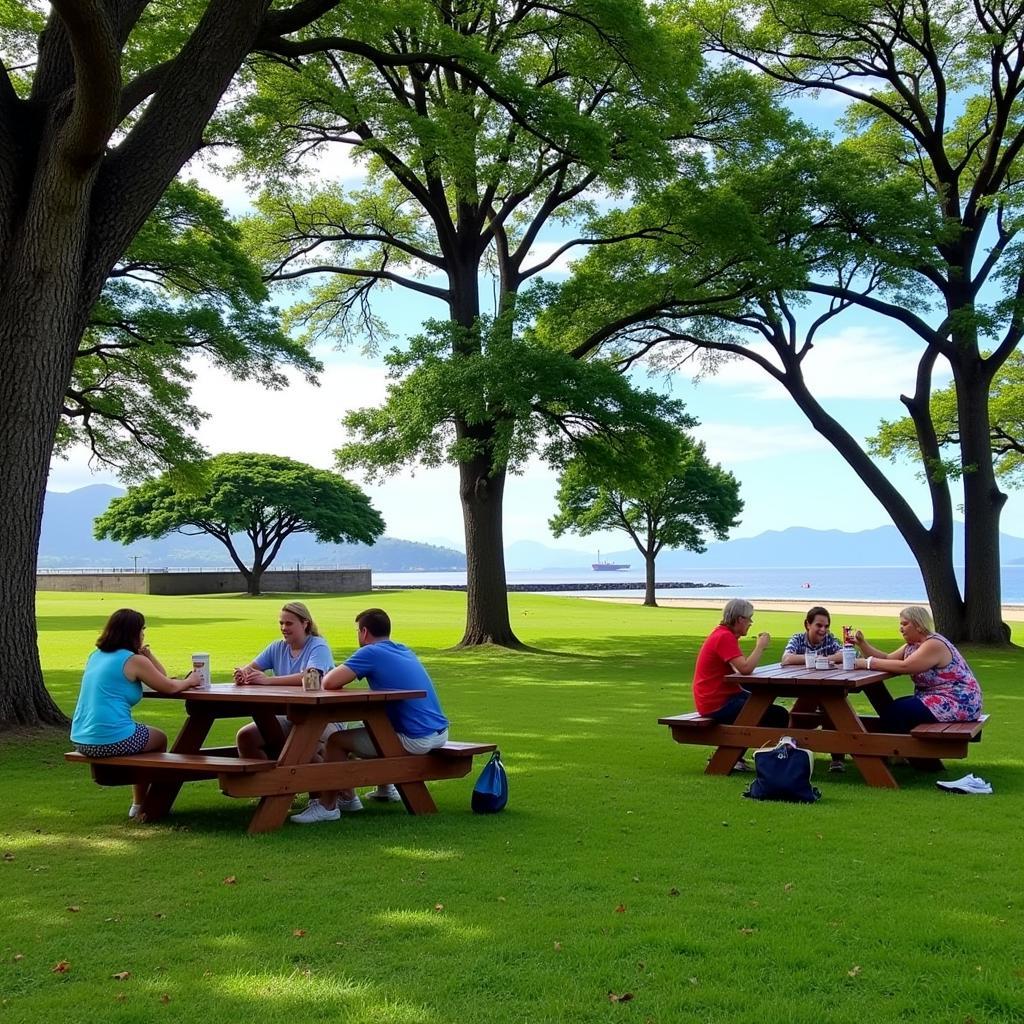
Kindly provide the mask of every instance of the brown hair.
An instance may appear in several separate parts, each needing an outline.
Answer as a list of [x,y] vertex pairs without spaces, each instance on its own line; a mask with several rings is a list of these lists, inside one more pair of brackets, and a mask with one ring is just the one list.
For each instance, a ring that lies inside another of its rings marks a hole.
[[391,627],[391,620],[386,612],[378,608],[372,608],[359,613],[354,619],[360,628],[364,628],[376,639],[386,638],[390,637]]
[[831,625],[831,616],[827,609],[821,606],[814,606],[808,611],[804,621],[805,628],[812,624],[814,619],[818,616],[823,616],[828,620],[828,624]]
[[140,650],[141,633],[145,626],[144,616],[139,612],[128,608],[115,611],[109,618],[95,645],[100,650],[108,653],[120,650],[127,649],[137,654]]

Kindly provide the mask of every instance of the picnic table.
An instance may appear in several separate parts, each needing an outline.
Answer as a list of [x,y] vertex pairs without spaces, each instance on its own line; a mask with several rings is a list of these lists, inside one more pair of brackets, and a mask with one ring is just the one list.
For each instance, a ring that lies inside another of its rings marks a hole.
[[[851,693],[863,693],[878,714],[894,700],[885,683],[893,674],[875,670],[834,668],[822,671],[798,665],[773,664],[759,667],[750,676],[736,673],[724,677],[752,694],[732,725],[723,725],[699,714],[672,716],[658,720],[669,727],[676,742],[712,745],[717,748],[706,766],[706,774],[727,775],[747,749],[777,742],[782,735],[791,735],[799,746],[818,752],[849,754],[868,786],[898,788],[887,759],[898,756],[941,769],[941,759],[967,757],[968,743],[979,737],[987,715],[975,722],[942,722],[916,726],[909,734],[881,733],[877,717],[859,715],[850,700]],[[796,698],[787,728],[762,727],[758,724],[766,709],[778,698]]]
[[[169,752],[94,759],[72,751],[64,756],[70,761],[90,763],[94,780],[101,785],[150,784],[140,813],[147,823],[167,816],[184,782],[216,778],[225,795],[260,798],[248,827],[250,834],[275,830],[285,822],[295,793],[329,791],[394,783],[410,814],[428,814],[438,810],[424,782],[465,776],[471,770],[473,755],[493,750],[495,745],[451,742],[427,755],[411,755],[402,746],[385,710],[391,702],[426,696],[423,690],[403,691],[354,689],[308,691],[294,686],[227,684],[169,694],[146,691],[146,699],[183,699],[187,717]],[[322,732],[330,722],[357,721],[364,723],[380,757],[333,763],[315,761]],[[250,717],[257,723],[269,750],[280,750],[275,760],[239,758],[235,747],[203,748],[203,744],[217,719]],[[285,715],[293,726],[285,737],[276,716]]]

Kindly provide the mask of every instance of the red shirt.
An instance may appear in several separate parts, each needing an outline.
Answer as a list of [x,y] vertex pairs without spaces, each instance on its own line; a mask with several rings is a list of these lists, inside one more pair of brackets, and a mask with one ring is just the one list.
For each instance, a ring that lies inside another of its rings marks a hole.
[[693,683],[693,691],[696,708],[699,713],[706,714],[719,710],[731,696],[743,690],[738,684],[726,684],[725,675],[733,671],[729,663],[742,656],[737,636],[728,626],[719,625],[704,642],[697,657]]

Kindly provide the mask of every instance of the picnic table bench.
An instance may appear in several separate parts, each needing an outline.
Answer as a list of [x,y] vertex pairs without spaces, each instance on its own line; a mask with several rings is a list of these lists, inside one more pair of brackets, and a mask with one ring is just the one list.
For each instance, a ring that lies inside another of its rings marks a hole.
[[[354,689],[307,691],[297,687],[224,685],[172,694],[146,693],[147,698],[185,700],[186,719],[169,752],[92,759],[74,750],[64,755],[69,762],[90,764],[93,779],[100,785],[149,784],[140,815],[146,822],[159,820],[169,813],[183,783],[216,778],[223,793],[235,797],[256,797],[260,800],[247,829],[251,833],[275,830],[285,822],[294,794],[394,784],[410,814],[429,814],[438,810],[424,782],[466,776],[476,755],[494,751],[496,744],[453,740],[427,754],[409,754],[402,745],[385,712],[388,702],[425,696],[424,691],[377,691]],[[374,759],[354,759],[342,762],[317,762],[315,758],[324,726],[335,721],[363,721],[380,756]],[[275,760],[239,758],[234,747],[202,747],[213,725],[220,718],[252,717],[273,749],[281,750]],[[287,736],[283,737],[276,715],[285,715],[293,725]]]
[[[725,678],[750,690],[751,696],[733,724],[727,726],[697,712],[660,718],[658,723],[668,726],[676,742],[717,747],[705,770],[707,774],[727,775],[747,750],[776,742],[783,735],[792,736],[799,746],[818,752],[849,754],[868,786],[899,788],[886,762],[891,757],[904,757],[917,764],[941,769],[941,760],[967,757],[969,743],[978,741],[988,716],[973,722],[929,723],[900,734],[880,732],[878,717],[859,715],[850,702],[850,693],[863,692],[877,713],[894,700],[885,685],[891,674],[873,670],[813,669],[775,664],[760,667],[751,675],[732,674]],[[763,727],[759,723],[767,707],[778,697],[797,697],[787,727]]]

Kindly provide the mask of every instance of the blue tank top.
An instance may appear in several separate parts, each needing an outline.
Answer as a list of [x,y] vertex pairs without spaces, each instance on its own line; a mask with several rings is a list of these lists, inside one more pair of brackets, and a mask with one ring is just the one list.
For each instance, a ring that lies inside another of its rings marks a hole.
[[131,736],[136,728],[130,710],[142,697],[142,686],[140,682],[127,679],[124,674],[125,663],[134,654],[130,650],[122,649],[113,652],[93,651],[87,662],[71,727],[71,742],[92,745],[103,745],[117,743]]

